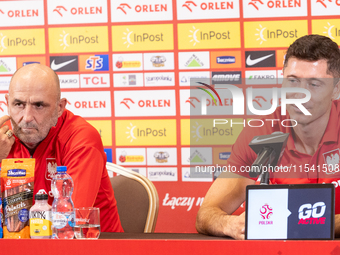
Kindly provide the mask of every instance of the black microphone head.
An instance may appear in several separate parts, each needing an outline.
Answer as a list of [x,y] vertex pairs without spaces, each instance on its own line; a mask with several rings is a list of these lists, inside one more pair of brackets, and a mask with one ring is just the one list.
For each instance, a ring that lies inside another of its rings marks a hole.
[[273,132],[273,133],[269,135],[255,136],[249,144],[249,145],[256,154],[259,154],[261,150],[265,147],[269,147],[272,148],[275,153],[274,155],[275,155],[273,160],[271,164],[271,166],[275,167],[282,156],[283,153],[286,146],[289,135],[289,133],[275,132]]

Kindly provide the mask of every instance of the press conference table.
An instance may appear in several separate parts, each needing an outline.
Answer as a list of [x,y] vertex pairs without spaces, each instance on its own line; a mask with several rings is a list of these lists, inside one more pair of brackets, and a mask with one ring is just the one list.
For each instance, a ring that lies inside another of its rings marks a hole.
[[254,241],[250,240],[240,241],[234,240],[230,238],[214,237],[197,234],[168,233],[135,234],[133,233],[101,233],[100,240],[42,240],[26,239],[20,240],[0,239],[0,255],[10,254],[13,255],[19,254],[30,255],[62,255],[67,254],[78,255],[89,255],[98,254],[102,255],[113,254],[151,254],[173,254],[177,255],[184,254],[214,254],[234,254],[238,255],[249,254],[259,254],[263,255],[270,254],[286,255],[297,254],[301,255],[340,254],[340,239],[329,241],[313,240],[309,241],[284,241],[280,240],[270,241]]

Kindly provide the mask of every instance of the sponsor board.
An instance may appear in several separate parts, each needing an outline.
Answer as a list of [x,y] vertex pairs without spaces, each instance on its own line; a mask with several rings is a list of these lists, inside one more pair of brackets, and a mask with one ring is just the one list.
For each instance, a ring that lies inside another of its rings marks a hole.
[[276,52],[274,51],[246,51],[245,54],[245,60],[246,68],[266,67],[275,67],[276,65]]
[[195,167],[183,167],[182,170],[182,181],[185,182],[212,182],[213,178],[212,177],[212,173],[209,172],[207,168],[207,172],[203,172],[202,169],[205,167],[202,167],[198,168],[202,171],[198,171]]
[[213,164],[216,165],[222,165],[222,166],[227,164],[227,160],[228,160],[231,154],[231,147],[213,147]]
[[87,122],[91,124],[99,133],[103,144],[103,146],[112,146],[112,124],[111,120],[87,120]]
[[14,57],[2,57],[4,58],[0,58],[0,75],[7,75],[14,74],[17,68],[16,67],[16,58]]
[[66,75],[62,75],[60,74],[58,75],[60,83],[60,88],[62,89],[75,88],[79,88],[80,86],[79,76],[78,74]]
[[146,152],[145,148],[116,148],[116,160],[117,164],[122,165],[146,165]]
[[1,94],[0,92],[0,117],[4,116],[2,115],[6,115],[8,114],[7,105],[5,97],[6,94],[4,93]]
[[134,116],[176,116],[176,109],[175,90],[171,90],[141,91],[134,91],[129,90],[129,91],[114,91],[115,112],[115,116],[119,117]]
[[74,55],[75,56],[50,56],[50,68],[56,72],[67,72],[78,71],[78,56]]
[[162,147],[164,148],[147,148],[147,165],[152,166],[160,166],[173,165],[177,166],[177,148],[166,148]]
[[277,71],[275,70],[265,70],[261,71],[245,71],[246,83],[246,85],[262,85],[277,84]]
[[158,52],[160,53],[144,53],[144,70],[173,70],[174,68],[174,53],[164,53]]
[[144,83],[146,87],[163,86],[174,86],[175,84],[175,77],[174,72],[157,72],[155,73],[144,73]]
[[312,0],[311,3],[311,10],[312,16],[322,16],[339,15],[340,11],[340,1],[338,0],[316,0]]
[[212,147],[182,147],[181,150],[181,161],[182,165],[210,165],[213,163],[212,158]]
[[[337,43],[338,44],[340,44],[340,20],[338,19],[331,19],[327,20],[324,19],[320,20],[312,20],[312,32],[313,34],[317,34],[325,36],[327,36]],[[340,6],[340,2],[339,0],[339,4]],[[339,9],[340,11],[340,7],[339,5]]]
[[114,87],[143,87],[143,73],[114,73],[113,75],[114,83]]
[[81,74],[80,77],[80,87],[83,88],[105,88],[110,87],[110,75],[107,73],[103,73],[105,74]]
[[[105,149],[104,147],[104,151],[107,157],[107,162],[111,162],[112,164],[112,149],[107,149],[109,148]],[[113,173],[111,171],[112,175],[112,176],[109,177],[113,177]]]
[[49,34],[49,47],[50,53],[62,53],[85,52],[108,52],[108,26],[93,26],[91,27],[73,27],[53,28],[49,28],[48,32]]
[[225,19],[226,17],[231,18],[239,18],[240,16],[239,1],[232,0],[226,1],[216,1],[196,0],[192,1],[184,0],[177,0],[177,20],[184,20],[207,19]]
[[210,65],[212,69],[220,69],[237,68],[241,68],[242,66],[241,53],[240,51],[211,51],[210,54]]
[[45,34],[44,29],[18,29],[14,30],[0,30],[0,42],[1,40],[0,49],[0,55],[27,55],[27,53],[32,54],[45,54]]
[[181,116],[202,116],[203,101],[204,103],[205,101],[206,111],[204,115],[221,115],[232,114],[234,105],[233,104],[233,95],[229,89],[216,89],[216,91],[219,95],[221,99],[221,102],[216,101],[216,104],[213,99],[205,92],[199,89],[193,89],[189,90],[180,90],[180,112]]
[[143,70],[143,57],[142,53],[138,53],[134,54],[113,54],[112,58],[113,60],[113,70],[116,71],[132,71]]
[[26,65],[31,64],[39,64],[46,65],[46,57],[44,56],[31,56],[27,57],[17,57],[17,68],[19,68]]
[[84,72],[89,72],[94,71],[92,72],[103,71],[109,71],[109,62],[108,55],[80,55],[79,58],[79,67],[80,65],[79,71]]
[[[264,110],[271,109],[273,106],[273,92],[272,88],[258,88],[252,90],[252,107],[256,109],[257,110]],[[277,88],[278,106],[280,106],[280,101],[281,103],[280,97],[281,93],[280,92],[280,88]],[[251,124],[254,126],[261,126],[261,122],[257,121],[255,123],[255,121]],[[249,108],[249,104],[247,104],[247,114],[249,115],[253,115]]]
[[173,24],[164,24],[160,25],[156,25],[146,25],[116,26],[112,26],[112,48],[116,51],[143,51],[166,50],[174,50],[173,29]]
[[147,178],[151,181],[178,181],[178,172],[177,167],[170,167],[158,168],[152,167],[154,168],[147,168]]
[[132,168],[127,168],[130,169],[132,171],[133,171],[142,175],[145,177],[147,177],[146,170],[146,168],[142,168],[138,167],[140,168],[134,167]]
[[81,92],[62,92],[62,98],[66,98],[67,100],[66,108],[75,114],[84,117],[111,117],[111,99],[109,91],[95,91]]
[[105,0],[88,1],[74,0],[71,1],[67,0],[48,0],[47,3],[48,20],[48,24],[72,24],[95,23],[105,23],[108,21],[107,12],[107,1]]
[[281,68],[283,68],[284,64],[285,57],[287,50],[276,50],[276,67]]
[[214,23],[192,23],[178,24],[178,38],[182,38],[178,42],[178,49],[203,49],[226,48],[240,48],[240,22],[216,22]]
[[164,21],[169,20],[169,21],[173,19],[173,15],[172,2],[171,0],[163,0],[159,2],[155,2],[154,0],[145,0],[142,2],[131,0],[127,0],[121,1],[111,0],[111,22],[121,22],[154,21]]
[[44,1],[0,1],[0,23],[2,27],[21,26],[27,26],[44,25]]
[[159,146],[176,145],[177,141],[176,130],[177,128],[175,119],[155,119],[151,120],[115,120],[115,128],[116,146],[142,146],[155,145]]
[[8,91],[9,85],[11,80],[11,76],[2,76],[4,77],[0,77],[0,91]]
[[197,85],[190,83],[191,79],[207,79],[211,77],[209,71],[201,71],[199,72],[179,72],[179,80],[180,86],[195,86]]
[[307,16],[307,1],[295,0],[296,1],[282,0],[243,0],[243,14],[244,18],[253,18],[276,17],[290,17],[303,16]]
[[308,34],[308,27],[307,20],[288,20],[284,21],[271,21],[249,22],[244,22],[245,40],[245,48],[257,48],[280,47],[287,47],[297,39],[303,36]]
[[212,82],[212,84],[218,85],[229,84],[242,84],[242,78],[241,71],[237,71],[233,72],[212,72],[211,78]]
[[178,61],[180,62],[178,63],[179,69],[209,69],[210,67],[210,56],[208,51],[203,51],[199,52],[179,52]]
[[234,125],[231,127],[229,122],[225,125],[218,125],[215,127],[213,127],[213,119],[181,119],[181,144],[184,145],[230,145],[234,144],[238,136],[243,128],[243,119],[232,119],[234,123],[242,123],[239,125]]

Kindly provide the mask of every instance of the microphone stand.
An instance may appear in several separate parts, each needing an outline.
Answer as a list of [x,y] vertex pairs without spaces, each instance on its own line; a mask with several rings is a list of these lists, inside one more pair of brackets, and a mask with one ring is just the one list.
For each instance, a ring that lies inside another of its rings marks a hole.
[[[252,165],[250,175],[252,177],[256,177],[260,174],[260,185],[269,185],[269,173],[270,167],[275,157],[275,152],[272,148],[268,147],[263,147],[258,154],[257,158]],[[267,170],[264,171],[263,166],[267,166]]]

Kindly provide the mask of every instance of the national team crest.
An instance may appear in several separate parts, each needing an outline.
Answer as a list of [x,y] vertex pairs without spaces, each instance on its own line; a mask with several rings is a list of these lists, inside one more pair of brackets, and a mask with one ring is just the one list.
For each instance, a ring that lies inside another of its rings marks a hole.
[[57,165],[56,160],[55,158],[47,158],[46,161],[46,169],[45,176],[46,180],[52,180],[57,171],[56,170]]
[[340,149],[336,149],[325,153],[323,153],[324,160],[328,167],[328,171],[326,171],[326,174],[334,174],[339,172],[340,156]]

